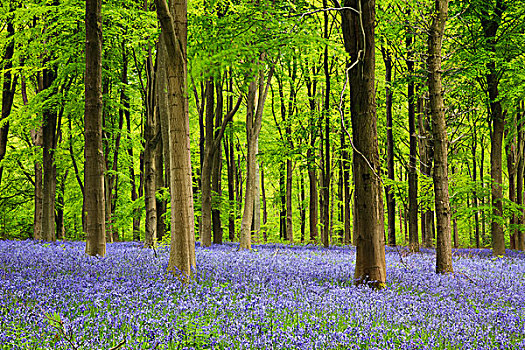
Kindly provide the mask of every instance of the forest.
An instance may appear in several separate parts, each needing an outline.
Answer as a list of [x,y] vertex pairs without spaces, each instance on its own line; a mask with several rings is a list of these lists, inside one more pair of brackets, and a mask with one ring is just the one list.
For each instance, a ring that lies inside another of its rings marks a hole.
[[521,0],[341,0],[141,0],[2,0],[0,7],[0,81],[2,85],[0,131],[0,341],[6,349],[252,349],[275,348],[306,349],[444,349],[509,349],[525,347],[525,65],[525,3]]

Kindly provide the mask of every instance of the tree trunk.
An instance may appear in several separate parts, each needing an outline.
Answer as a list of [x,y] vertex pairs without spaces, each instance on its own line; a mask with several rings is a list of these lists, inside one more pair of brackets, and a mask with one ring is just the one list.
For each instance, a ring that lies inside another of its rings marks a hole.
[[[324,247],[329,247],[330,201],[331,164],[330,157],[330,97],[331,87],[329,63],[329,55],[328,44],[324,46],[323,63],[323,68],[325,80],[325,89],[323,93],[322,118],[321,124],[325,131],[321,130],[321,157],[322,161],[321,182],[321,187],[320,192],[321,198],[320,202],[321,210],[321,242]],[[324,27],[323,36],[327,41],[329,37],[329,21],[328,12],[324,11]],[[323,6],[327,8],[327,1],[323,0]]]
[[434,177],[435,207],[437,219],[436,256],[436,273],[453,273],[451,249],[451,215],[449,199],[448,178],[448,139],[446,127],[445,110],[443,99],[443,91],[441,79],[441,55],[442,43],[448,11],[448,0],[435,0],[435,15],[431,24],[428,42],[428,59],[427,57],[428,72],[429,102],[433,125],[434,157]]
[[[517,203],[516,194],[516,172],[517,168],[516,163],[516,141],[513,136],[506,144],[505,148],[507,161],[507,167],[508,179],[509,189],[508,187],[509,195],[509,201],[513,203]],[[509,233],[510,249],[516,249],[515,241],[516,235],[516,224],[517,218],[515,214],[511,213],[509,220],[509,228],[508,226]],[[515,123],[512,124],[511,127],[515,125]],[[514,133],[514,130],[510,131]]]
[[196,267],[195,252],[194,221],[193,198],[189,128],[189,115],[188,110],[186,49],[187,45],[187,4],[185,0],[171,2],[170,7],[163,0],[156,0],[157,13],[160,21],[163,34],[163,39],[167,53],[165,63],[168,84],[169,124],[170,187],[171,201],[171,242],[168,269],[182,280],[186,281],[193,276],[193,271]]
[[150,53],[146,61],[147,76],[146,95],[146,107],[144,129],[144,139],[145,144],[144,153],[144,194],[146,214],[145,223],[145,237],[144,242],[146,247],[152,247],[156,245],[157,237],[157,212],[156,187],[157,183],[156,154],[158,138],[156,134],[157,128],[156,122],[157,122],[155,101],[156,93],[155,89],[156,85],[155,81],[156,77],[156,73],[152,58]]
[[84,185],[88,190],[84,192],[86,231],[86,254],[93,256],[97,255],[104,256],[106,251],[105,218],[104,177],[104,161],[102,151],[102,86],[101,82],[102,70],[102,53],[101,0],[86,0],[86,46],[85,53],[86,61],[85,84],[85,115],[84,119],[85,137],[85,156]]
[[498,72],[494,58],[497,57],[496,50],[496,36],[503,13],[504,7],[500,0],[497,0],[494,10],[494,14],[489,14],[483,11],[481,22],[484,36],[487,42],[488,47],[493,56],[487,64],[486,85],[490,102],[490,116],[489,121],[491,128],[491,153],[490,157],[492,182],[491,186],[492,208],[492,213],[491,230],[493,254],[495,256],[505,255],[505,241],[503,227],[500,222],[503,215],[502,165],[502,151],[504,127],[505,122],[499,95],[499,83]]
[[[160,121],[160,113],[159,108],[160,107],[156,106],[157,110],[156,117],[156,134],[157,140],[155,152],[155,161],[156,177],[155,175],[156,182],[155,186],[157,194],[160,191],[166,186],[165,181],[164,173],[163,150],[163,144]],[[156,229],[158,242],[162,240],[166,232],[166,228],[165,221],[164,217],[166,213],[166,202],[164,199],[156,197],[156,202],[157,227]],[[158,95],[158,90],[156,90],[156,94]]]
[[[395,179],[394,166],[394,150],[393,127],[392,105],[393,93],[391,89],[392,79],[392,59],[389,50],[382,47],[383,58],[385,65],[385,70],[386,98],[385,102],[386,106],[387,140],[387,175],[389,180],[394,181]],[[392,186],[390,185],[385,186],[385,192],[387,205],[388,225],[388,246],[396,246],[395,225],[395,200]]]
[[13,63],[12,61],[14,53],[14,36],[15,32],[14,25],[14,13],[8,13],[7,18],[6,35],[5,40],[7,43],[5,46],[5,52],[2,61],[5,62],[2,68],[4,72],[2,90],[2,103],[0,121],[1,126],[0,128],[0,185],[2,180],[3,168],[1,163],[6,154],[9,128],[9,121],[3,122],[10,115],[16,90],[17,75],[13,77],[12,72]]
[[301,243],[303,243],[305,239],[306,221],[305,199],[305,192],[304,175],[302,170],[301,169],[300,176],[300,184],[299,203],[300,221],[301,239]]
[[[251,250],[251,229],[253,220],[254,208],[254,204],[257,188],[256,179],[256,156],[258,139],[262,124],[262,120],[264,105],[273,73],[273,68],[271,68],[265,85],[264,80],[264,66],[261,66],[258,75],[258,82],[252,81],[249,86],[247,101],[246,130],[247,146],[246,168],[247,170],[246,179],[246,190],[243,214],[241,223],[240,246],[241,250]],[[263,55],[261,55],[260,65],[264,63]],[[257,96],[257,89],[258,91],[258,99]]]
[[409,145],[409,149],[410,153],[409,157],[408,176],[408,193],[409,207],[408,211],[409,231],[409,248],[411,252],[419,252],[418,214],[418,185],[417,162],[417,142],[418,138],[415,126],[415,94],[414,71],[414,61],[412,48],[413,42],[413,33],[409,32],[411,29],[407,27],[406,40],[407,52],[407,69],[409,77],[407,96],[408,102]]
[[[523,204],[523,191],[525,163],[525,136],[524,123],[522,119],[525,117],[525,101],[520,101],[519,106],[520,112],[518,115],[518,156],[519,158],[517,174],[517,203],[520,208]],[[518,216],[518,227],[516,245],[516,249],[523,251],[525,250],[525,235],[522,226],[525,222],[524,221],[524,216],[523,209],[520,209],[520,212]]]
[[235,200],[235,176],[236,172],[235,165],[235,158],[233,140],[233,130],[230,128],[228,135],[225,139],[224,146],[227,167],[228,189],[229,210],[228,211],[228,238],[232,243],[235,239],[235,218],[237,206],[237,202]]
[[215,143],[213,146],[215,149],[213,157],[211,174],[212,176],[212,192],[214,196],[214,200],[212,202],[212,221],[213,243],[216,244],[222,244],[223,240],[223,232],[221,220],[221,214],[220,210],[221,206],[222,190],[221,182],[222,168],[222,150],[221,145],[223,136],[225,130],[222,130],[222,135],[220,129],[223,122],[223,89],[222,84],[216,84],[216,98],[217,102],[216,105],[215,118],[214,139]]
[[360,15],[348,10],[343,11],[342,25],[345,48],[350,55],[352,62],[359,60],[353,71],[349,75],[353,140],[355,148],[353,163],[355,190],[355,220],[354,233],[357,245],[355,274],[354,276],[356,284],[366,283],[370,282],[373,287],[382,288],[386,280],[386,267],[384,241],[383,204],[379,174],[380,170],[377,135],[377,126],[375,86],[375,0],[345,0],[344,5],[359,9]]
[[477,139],[475,130],[477,130],[476,121],[474,121],[473,130],[474,130],[473,135],[473,143],[471,148],[472,156],[472,169],[474,186],[475,186],[472,194],[473,200],[473,205],[476,210],[475,215],[475,236],[476,248],[480,249],[480,235],[479,218],[478,199],[478,195],[476,190],[477,184],[477,158],[476,160],[477,154]]
[[67,178],[69,170],[66,170],[64,174],[61,178],[58,187],[56,205],[56,235],[57,239],[62,240],[66,239],[65,238],[64,211],[64,199],[66,183]]
[[263,213],[262,222],[262,232],[264,243],[268,242],[267,241],[267,218],[268,220],[267,204],[265,186],[264,168],[262,164],[261,165],[261,183],[262,205],[262,209]]
[[287,240],[288,238],[286,234],[286,222],[287,224],[286,217],[287,217],[286,212],[286,200],[285,177],[286,177],[284,164],[281,163],[279,166],[279,185],[280,207],[280,240]]
[[[42,223],[42,184],[43,178],[42,167],[41,163],[37,160],[34,165],[35,175],[34,203],[34,214],[33,237],[34,240],[43,240]],[[31,131],[33,143],[35,147],[42,147],[42,132],[41,127]]]

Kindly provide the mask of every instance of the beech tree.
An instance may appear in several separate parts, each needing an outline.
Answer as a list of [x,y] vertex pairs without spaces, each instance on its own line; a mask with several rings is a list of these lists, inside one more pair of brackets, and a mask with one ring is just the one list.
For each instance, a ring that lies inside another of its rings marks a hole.
[[451,247],[451,228],[448,177],[448,140],[445,115],[445,108],[443,100],[443,91],[441,79],[441,50],[448,10],[448,0],[435,0],[435,12],[432,19],[428,41],[428,56],[427,60],[428,72],[429,104],[432,117],[434,148],[434,176],[433,174],[437,223],[436,228],[436,273],[453,273]]
[[85,112],[84,116],[85,128],[85,161],[84,180],[85,210],[84,214],[86,223],[86,254],[104,256],[106,252],[105,211],[104,180],[104,161],[102,151],[102,39],[101,16],[101,0],[86,0],[85,20],[86,32],[86,43],[85,60],[86,64],[85,77]]
[[386,269],[384,241],[384,226],[383,203],[379,171],[379,156],[378,151],[375,82],[375,0],[345,0],[344,6],[354,8],[342,11],[342,28],[345,48],[355,66],[348,72],[350,89],[350,106],[352,125],[352,135],[354,151],[353,164],[353,174],[355,189],[355,217],[354,234],[356,238],[356,265],[354,277],[356,284],[369,283],[376,288],[382,288],[386,280]]
[[188,105],[186,48],[187,44],[187,4],[185,0],[179,1],[173,0],[169,5],[163,0],[156,0],[157,14],[161,25],[163,42],[166,48],[166,59],[164,63],[166,68],[169,114],[169,121],[168,125],[169,135],[170,179],[171,211],[171,239],[168,269],[184,281],[193,276],[193,272],[196,266],[195,251],[193,197],[190,150]]

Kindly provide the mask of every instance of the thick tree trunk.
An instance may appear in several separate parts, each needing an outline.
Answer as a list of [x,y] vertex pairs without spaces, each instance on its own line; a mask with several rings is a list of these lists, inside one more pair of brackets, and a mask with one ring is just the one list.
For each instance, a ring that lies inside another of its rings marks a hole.
[[97,255],[104,256],[106,251],[105,218],[104,177],[104,161],[102,151],[102,86],[101,82],[102,70],[102,53],[101,0],[86,0],[86,48],[85,52],[86,62],[85,87],[85,115],[84,120],[85,128],[85,156],[84,185],[88,190],[84,192],[85,213],[84,213],[86,224],[86,254],[93,256]]
[[[42,225],[43,239],[46,241],[56,241],[55,222],[55,206],[56,184],[56,166],[54,160],[54,153],[56,146],[57,112],[47,107],[43,110],[42,138],[43,160],[42,165],[43,175],[42,198],[42,205],[43,209],[42,216]],[[42,74],[43,80],[43,90],[51,89],[52,84],[56,78],[56,73],[53,69],[45,68]]]
[[[43,240],[42,223],[42,210],[43,212],[42,203],[42,185],[43,177],[42,166],[40,162],[36,161],[34,166],[35,176],[34,203],[34,209],[33,240]],[[37,130],[32,130],[31,134],[32,134],[33,145],[36,147],[42,147],[42,132],[41,128],[35,129]]]
[[441,55],[442,43],[448,11],[448,0],[435,0],[435,13],[430,30],[428,42],[428,56],[427,60],[428,70],[429,103],[432,118],[434,147],[434,177],[435,207],[437,219],[436,256],[436,273],[453,273],[451,249],[451,215],[449,199],[448,178],[448,139],[446,127],[445,110],[443,99],[443,91],[441,79]]
[[[386,108],[387,138],[387,176],[391,181],[395,181],[394,164],[394,150],[393,127],[392,105],[393,93],[391,89],[392,80],[392,59],[389,50],[382,47],[383,58],[385,65],[386,102],[385,100]],[[385,186],[385,192],[387,205],[388,225],[388,246],[396,246],[395,225],[395,200],[392,186]]]
[[164,165],[164,182],[166,187],[170,187],[170,168],[169,133],[170,105],[169,107],[167,84],[168,86],[167,69],[167,56],[166,47],[164,41],[163,34],[162,31],[159,39],[157,63],[157,88],[156,90],[159,120],[158,124],[160,128],[162,144],[162,157]]
[[[502,164],[502,151],[504,127],[505,122],[499,95],[499,80],[494,57],[487,63],[486,85],[490,102],[490,116],[489,121],[491,128],[491,157],[490,155],[492,184],[491,183],[492,215],[491,230],[493,254],[495,256],[505,255],[505,241],[503,227],[499,221],[503,216]],[[496,56],[496,36],[504,10],[503,3],[499,0],[495,3],[494,14],[489,14],[483,11],[481,22],[484,36],[490,50],[495,58]]]
[[356,284],[366,283],[370,282],[373,287],[382,288],[386,280],[386,270],[384,240],[383,205],[379,173],[380,169],[378,148],[375,85],[375,0],[345,0],[344,5],[355,8],[360,10],[360,15],[348,10],[343,12],[342,25],[345,48],[350,55],[352,62],[359,60],[353,71],[349,75],[353,137],[353,143],[357,151],[354,152],[353,163],[355,190],[355,219],[354,233],[357,245],[356,267],[354,276]]
[[168,84],[169,122],[170,185],[171,203],[171,242],[168,269],[184,281],[192,277],[196,265],[195,252],[193,196],[189,128],[189,115],[188,110],[186,49],[187,45],[187,5],[186,0],[173,0],[169,9],[165,1],[156,0],[157,13],[160,21],[163,34],[163,39],[167,52],[165,64]]
[[205,114],[205,146],[203,156],[201,156],[201,215],[200,230],[199,234],[202,247],[207,247],[211,246],[212,238],[212,209],[211,180],[213,161],[213,152],[212,145],[214,141],[214,110],[215,106],[214,95],[215,89],[213,80],[209,79],[206,83],[205,96],[206,103]]
[[[156,193],[162,190],[165,186],[164,168],[163,155],[163,143],[161,135],[160,116],[159,109],[157,105],[156,122],[156,130],[157,140],[155,152],[155,161],[156,177],[155,175],[156,182],[155,187]],[[156,197],[156,203],[157,227],[156,229],[158,242],[162,240],[166,232],[166,228],[165,221],[164,217],[166,213],[166,202],[164,199]]]

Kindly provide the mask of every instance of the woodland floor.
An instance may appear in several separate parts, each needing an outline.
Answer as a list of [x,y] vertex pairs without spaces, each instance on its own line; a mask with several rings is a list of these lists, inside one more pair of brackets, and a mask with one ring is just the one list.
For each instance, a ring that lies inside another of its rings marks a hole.
[[333,349],[525,349],[525,255],[514,252],[503,258],[492,258],[489,250],[458,250],[454,252],[454,274],[442,276],[434,273],[434,254],[430,249],[418,254],[406,255],[402,250],[387,248],[387,288],[380,291],[351,286],[356,251],[352,248],[287,247],[279,245],[255,246],[254,252],[238,252],[236,245],[229,244],[196,250],[198,271],[195,281],[184,287],[166,272],[168,252],[167,246],[156,251],[144,249],[137,243],[108,243],[107,256],[101,259],[85,256],[83,242],[61,242],[46,244],[29,241],[1,241],[0,246],[0,349]]

